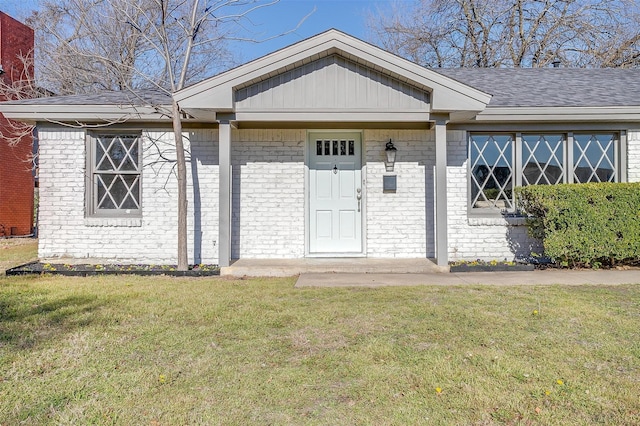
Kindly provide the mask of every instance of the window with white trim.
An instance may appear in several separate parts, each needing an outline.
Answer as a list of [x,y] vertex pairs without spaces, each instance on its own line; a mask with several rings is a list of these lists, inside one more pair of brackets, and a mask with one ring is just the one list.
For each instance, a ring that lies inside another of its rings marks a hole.
[[127,217],[139,215],[141,211],[141,143],[139,134],[107,134],[93,134],[88,138],[87,161],[87,211],[89,216],[118,217]]
[[469,159],[470,207],[472,211],[482,212],[495,211],[507,212],[515,210],[513,187],[520,186],[546,184],[601,182],[617,182],[621,180],[621,174],[619,168],[619,134],[611,132],[585,133],[469,133]]

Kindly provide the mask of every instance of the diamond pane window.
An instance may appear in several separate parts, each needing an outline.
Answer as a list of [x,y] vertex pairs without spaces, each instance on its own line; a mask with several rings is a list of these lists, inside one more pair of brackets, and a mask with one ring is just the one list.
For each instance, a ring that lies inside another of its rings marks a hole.
[[93,214],[128,214],[140,211],[141,192],[140,179],[141,175],[140,154],[140,138],[136,135],[98,135],[91,139],[91,150],[93,154],[89,165],[91,181],[89,185],[92,191],[91,202],[88,207]]
[[617,182],[624,178],[620,173],[618,159],[621,154],[620,139],[619,134],[614,132],[584,133],[580,134],[569,132],[564,133],[530,134],[520,132],[509,134],[470,134],[469,140],[470,190],[470,207],[476,211],[513,211],[515,207],[513,189],[515,185],[552,185],[566,183]]
[[615,182],[617,174],[615,156],[616,134],[574,134],[573,159],[573,171],[574,181],[578,183],[599,182]]
[[513,201],[514,171],[513,162],[514,143],[512,135],[487,135],[478,134],[470,136],[469,148],[471,171],[471,205],[475,208],[485,208],[512,209],[514,205]]
[[522,185],[549,184],[554,184],[563,183],[565,174],[564,161],[564,136],[560,134],[548,135],[522,135],[522,164],[523,168]]

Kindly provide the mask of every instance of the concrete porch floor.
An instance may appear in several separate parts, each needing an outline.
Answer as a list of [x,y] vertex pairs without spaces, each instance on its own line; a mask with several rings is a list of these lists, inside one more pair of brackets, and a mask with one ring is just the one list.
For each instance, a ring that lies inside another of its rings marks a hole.
[[395,274],[419,274],[448,272],[448,267],[437,266],[432,260],[425,258],[302,258],[298,259],[237,259],[228,267],[221,268],[221,276],[264,276],[279,277],[292,276],[307,273],[358,273]]

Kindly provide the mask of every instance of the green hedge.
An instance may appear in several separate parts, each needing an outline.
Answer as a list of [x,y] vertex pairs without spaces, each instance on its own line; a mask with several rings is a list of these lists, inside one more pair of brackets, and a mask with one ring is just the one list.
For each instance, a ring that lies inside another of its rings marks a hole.
[[541,185],[527,186],[516,189],[519,209],[528,216],[529,235],[542,241],[546,255],[559,264],[567,266],[612,266],[619,263],[632,264],[640,262],[640,183],[591,183],[583,184]]

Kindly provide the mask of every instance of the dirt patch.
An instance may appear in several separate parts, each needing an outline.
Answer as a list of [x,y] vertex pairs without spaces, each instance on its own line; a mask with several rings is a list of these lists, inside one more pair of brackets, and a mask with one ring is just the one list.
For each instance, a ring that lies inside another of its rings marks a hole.
[[0,274],[4,274],[5,270],[34,260],[37,258],[37,239],[31,238],[0,238]]
[[37,239],[25,237],[23,238],[0,238],[0,250],[5,249],[9,249],[13,247],[20,246],[37,244]]

